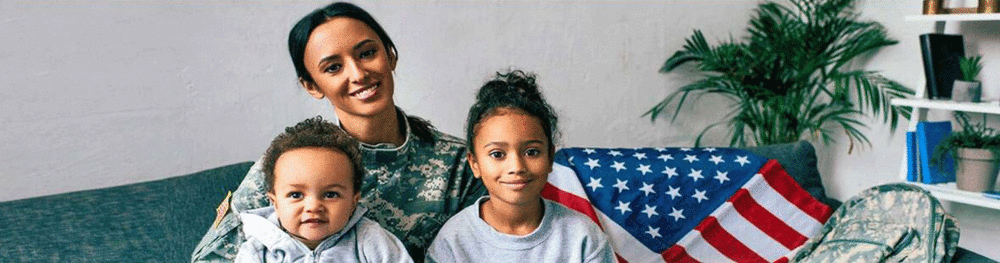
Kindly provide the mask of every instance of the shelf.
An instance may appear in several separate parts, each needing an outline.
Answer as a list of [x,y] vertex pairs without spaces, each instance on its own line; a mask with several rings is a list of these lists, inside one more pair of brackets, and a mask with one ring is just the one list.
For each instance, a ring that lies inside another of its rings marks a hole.
[[907,182],[920,187],[932,193],[937,198],[943,200],[989,208],[996,209],[1000,209],[1000,200],[985,197],[983,193],[971,192],[957,189],[955,183],[937,184],[927,184],[912,182]]
[[906,16],[904,20],[911,21],[1000,21],[1000,13],[976,13],[974,14],[951,14],[929,15],[914,15]]
[[908,106],[916,108],[921,108],[938,109],[958,111],[993,114],[1000,114],[1000,103],[994,102],[983,102],[979,103],[967,102],[960,102],[945,100],[917,99],[901,99],[897,98],[891,100],[891,105]]
[[[995,101],[978,103],[968,102],[959,102],[948,100],[938,100],[926,99],[923,90],[918,90],[914,99],[891,99],[890,104],[898,106],[907,106],[913,109],[908,128],[911,132],[916,130],[917,123],[925,120],[929,110],[945,110],[1000,115],[1000,102]],[[988,197],[983,193],[966,191],[957,189],[955,182],[940,184],[925,184],[917,182],[907,182],[908,183],[923,188],[940,200],[971,205],[1000,211],[1000,199]],[[911,15],[905,17],[905,21],[929,21],[934,22],[934,33],[962,34],[962,22],[971,21],[1000,21],[1000,13],[969,13],[963,14]],[[901,167],[899,177],[900,181],[907,181],[910,166],[907,156],[914,153],[904,149],[904,154],[900,161]]]

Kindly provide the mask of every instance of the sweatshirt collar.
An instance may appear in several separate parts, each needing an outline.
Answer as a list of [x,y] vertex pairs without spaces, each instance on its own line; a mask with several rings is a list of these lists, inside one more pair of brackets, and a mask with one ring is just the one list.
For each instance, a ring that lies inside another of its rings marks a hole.
[[[310,251],[306,245],[290,236],[280,225],[274,206],[268,206],[262,208],[254,209],[246,212],[240,215],[240,219],[244,222],[244,227],[243,231],[256,237],[267,247],[278,247],[283,240],[291,239],[305,251]],[[338,243],[343,236],[353,230],[354,226],[362,219],[368,209],[360,204],[356,206],[344,228],[323,240],[314,251],[321,251]]]
[[467,218],[473,221],[472,225],[478,225],[477,229],[487,229],[490,231],[476,231],[476,233],[487,240],[497,240],[501,242],[489,242],[493,245],[503,249],[522,250],[529,249],[536,246],[547,239],[552,232],[550,223],[552,215],[552,211],[551,204],[546,200],[542,198],[543,208],[543,216],[539,225],[533,232],[523,236],[512,235],[500,232],[485,222],[481,217],[479,208],[484,202],[490,198],[489,196],[482,196],[476,203],[473,209],[475,213],[473,218]]

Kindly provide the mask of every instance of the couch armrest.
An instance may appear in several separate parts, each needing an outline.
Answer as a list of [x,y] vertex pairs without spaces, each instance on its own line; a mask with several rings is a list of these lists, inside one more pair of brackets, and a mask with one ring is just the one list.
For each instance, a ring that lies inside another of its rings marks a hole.
[[227,192],[235,189],[253,162],[245,162],[176,177],[115,187],[83,191],[5,202],[0,203],[0,245],[0,262],[187,262],[193,249],[214,219],[216,206],[225,196]]

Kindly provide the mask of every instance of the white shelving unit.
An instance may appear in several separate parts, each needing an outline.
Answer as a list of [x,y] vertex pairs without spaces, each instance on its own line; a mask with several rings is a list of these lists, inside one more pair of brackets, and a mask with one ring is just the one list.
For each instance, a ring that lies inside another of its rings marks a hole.
[[[907,131],[915,131],[917,122],[926,120],[927,110],[945,110],[1000,115],[1000,103],[992,102],[976,103],[926,99],[925,89],[921,88],[917,91],[914,99],[893,99],[890,104],[912,107],[913,111]],[[925,184],[917,182],[908,182],[931,192],[937,198],[948,201],[973,205],[1000,210],[1000,200],[987,197],[981,193],[960,190],[956,188],[955,183],[933,184]],[[995,13],[991,14],[959,14],[937,15],[921,15],[905,16],[906,21],[936,21],[935,32],[940,33],[958,34],[957,22],[965,21],[1000,21],[1000,14]],[[899,178],[906,182],[909,166],[905,157],[902,161]]]
[[996,102],[983,102],[979,103],[967,102],[960,102],[944,100],[916,99],[894,99],[890,102],[895,105],[905,106],[909,106],[914,108],[933,109],[947,110],[967,112],[992,114],[996,114],[1000,115],[1000,103]]
[[993,21],[1000,20],[1000,14],[994,13],[988,14],[953,14],[931,15],[914,15],[906,16],[905,19],[907,21],[938,21],[942,22],[947,21]]
[[906,21],[935,21],[935,32],[940,33],[957,34],[959,33],[958,22],[985,21],[1000,21],[1000,13],[991,13],[989,14],[954,14],[932,15],[912,15],[904,17]]

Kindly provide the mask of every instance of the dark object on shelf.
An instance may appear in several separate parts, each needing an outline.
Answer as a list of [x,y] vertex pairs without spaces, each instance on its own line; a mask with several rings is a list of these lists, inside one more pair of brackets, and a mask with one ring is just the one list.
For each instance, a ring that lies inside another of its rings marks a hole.
[[954,80],[961,78],[961,70],[959,64],[959,60],[965,56],[964,49],[964,41],[962,35],[934,34],[924,34],[920,36],[920,41],[923,58],[925,75],[927,83],[927,97],[931,99],[950,99]]

